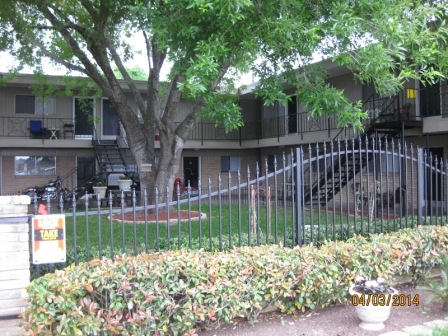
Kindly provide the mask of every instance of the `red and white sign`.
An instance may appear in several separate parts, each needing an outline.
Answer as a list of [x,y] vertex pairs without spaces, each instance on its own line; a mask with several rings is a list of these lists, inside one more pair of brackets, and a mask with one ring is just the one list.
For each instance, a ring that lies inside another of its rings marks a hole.
[[61,263],[66,261],[66,250],[65,227],[65,215],[61,214],[53,214],[51,215],[37,215],[32,217],[32,245],[33,249],[32,254],[33,264]]

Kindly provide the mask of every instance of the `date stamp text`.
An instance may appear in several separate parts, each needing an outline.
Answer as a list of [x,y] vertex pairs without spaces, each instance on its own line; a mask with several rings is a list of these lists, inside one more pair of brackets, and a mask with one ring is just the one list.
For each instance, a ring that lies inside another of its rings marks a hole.
[[396,307],[413,306],[411,305],[419,306],[419,295],[417,294],[413,295],[409,294],[384,294],[380,294],[360,295],[352,295],[351,302],[353,306],[366,306],[370,305],[377,306],[398,306]]

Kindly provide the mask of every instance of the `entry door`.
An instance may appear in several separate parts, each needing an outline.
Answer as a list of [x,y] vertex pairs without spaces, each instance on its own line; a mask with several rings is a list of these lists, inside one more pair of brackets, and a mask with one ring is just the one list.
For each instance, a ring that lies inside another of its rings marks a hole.
[[74,99],[75,122],[75,138],[81,138],[92,139],[94,127],[94,99],[90,98],[84,98],[78,97]]
[[115,140],[118,135],[120,135],[120,123],[119,125],[120,120],[117,112],[115,108],[112,104],[110,100],[106,99],[102,99],[102,131],[103,139],[110,139]]
[[190,186],[193,187],[198,187],[199,177],[199,157],[184,157],[183,162],[184,184],[184,186],[188,186],[188,182],[190,182]]
[[420,91],[420,113],[422,117],[426,117],[437,116],[441,115],[440,90],[440,83],[436,83],[425,87],[421,85],[422,89]]
[[95,173],[95,159],[92,157],[77,157],[77,186],[83,186]]
[[297,115],[298,109],[296,96],[291,96],[287,103],[287,126],[288,134],[297,133],[298,131],[298,113]]

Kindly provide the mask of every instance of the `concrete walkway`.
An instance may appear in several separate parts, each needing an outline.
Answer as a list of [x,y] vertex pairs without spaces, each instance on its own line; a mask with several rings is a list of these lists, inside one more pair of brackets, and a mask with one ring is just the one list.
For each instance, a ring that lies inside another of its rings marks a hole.
[[21,320],[12,318],[10,319],[0,319],[0,335],[3,336],[23,336],[24,332],[19,326],[19,324]]
[[[432,336],[434,328],[438,327],[442,328],[444,327],[448,327],[448,317],[444,320],[437,320],[426,322],[421,325],[408,326],[403,328],[402,330],[394,331],[378,334],[378,336]],[[0,319],[0,336],[23,336],[23,330],[19,327],[20,319]]]
[[448,327],[448,317],[444,320],[436,320],[428,322],[423,323],[423,325],[417,325],[404,327],[401,331],[393,331],[379,334],[378,336],[411,336],[415,335],[424,336],[431,336],[433,333],[433,329],[437,327],[443,328],[444,327]]

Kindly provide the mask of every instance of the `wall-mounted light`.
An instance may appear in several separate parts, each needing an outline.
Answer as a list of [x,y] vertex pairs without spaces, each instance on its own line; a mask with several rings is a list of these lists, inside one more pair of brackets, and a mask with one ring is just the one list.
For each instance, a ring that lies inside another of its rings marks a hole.
[[415,99],[417,94],[417,90],[413,88],[407,88],[406,91],[406,97],[409,99]]

